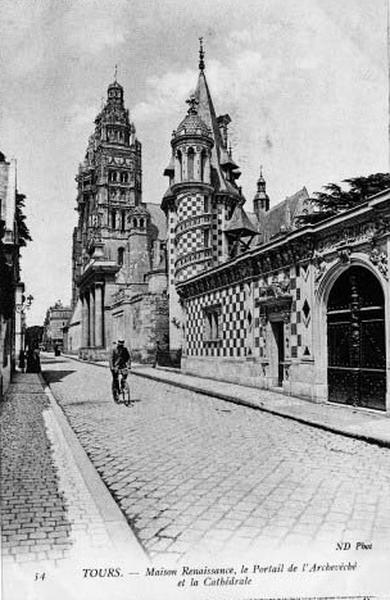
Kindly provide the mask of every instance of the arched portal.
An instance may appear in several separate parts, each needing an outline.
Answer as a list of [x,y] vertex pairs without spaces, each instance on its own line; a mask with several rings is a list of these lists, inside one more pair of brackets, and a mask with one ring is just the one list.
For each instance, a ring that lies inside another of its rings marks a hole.
[[386,355],[385,340],[384,295],[380,281],[367,269],[360,266],[352,266],[341,274],[335,282],[330,292],[327,308],[328,358],[328,381],[329,401],[381,410],[385,410],[386,386]]

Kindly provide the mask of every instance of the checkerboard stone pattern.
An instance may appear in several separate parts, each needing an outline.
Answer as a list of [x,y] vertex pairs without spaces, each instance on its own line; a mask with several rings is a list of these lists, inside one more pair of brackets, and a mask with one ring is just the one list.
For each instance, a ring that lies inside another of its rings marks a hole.
[[[187,220],[204,214],[204,197],[197,194],[192,194],[178,197],[178,207],[177,214],[179,224]],[[203,240],[200,228],[193,228],[181,234],[177,241],[176,254],[176,259],[192,254],[203,249]],[[197,274],[202,268],[202,264],[193,263],[180,270],[177,276],[177,280],[185,280]]]
[[[193,255],[197,252],[204,250],[205,246],[203,235],[205,229],[205,225],[191,226],[191,219],[212,213],[209,234],[209,244],[206,248],[211,248],[212,254],[208,259],[204,256],[200,257],[199,262],[195,256],[187,265],[182,267],[176,276],[178,281],[183,281],[196,275],[212,265],[214,260],[217,256],[218,238],[218,222],[216,213],[211,205],[211,201],[206,195],[197,193],[178,196],[177,222],[178,224],[188,221],[189,228],[180,234],[176,239],[176,248],[173,242],[173,270],[175,273],[175,264],[178,259]],[[207,211],[205,209],[205,201],[207,198],[209,205]],[[172,240],[175,237],[173,228],[171,232]]]
[[[248,318],[247,295],[244,283],[238,283],[220,290],[212,291],[198,297],[187,300],[186,305],[187,321],[186,325],[187,337],[187,356],[234,357],[246,357],[248,340],[247,334],[249,326]],[[302,297],[300,285],[300,267],[293,266],[288,271],[282,270],[268,274],[253,282],[254,308],[252,316],[253,322],[253,335],[254,341],[253,356],[262,358],[266,356],[266,341],[268,324],[262,325],[260,315],[261,310],[258,302],[260,298],[260,290],[265,285],[270,285],[276,276],[281,282],[286,276],[290,278],[290,293],[292,298],[290,322],[285,324],[285,358],[298,359],[303,353],[302,338],[302,331],[307,320],[302,313],[302,308],[305,304],[306,296]],[[208,342],[204,337],[205,309],[221,305],[221,332],[219,341]]]
[[[187,352],[189,356],[245,357],[246,330],[247,326],[245,306],[245,291],[242,283],[213,292],[207,293],[200,297],[192,299],[187,303]],[[204,341],[204,331],[205,307],[222,306],[221,334],[219,340],[210,342]]]
[[217,206],[216,218],[213,223],[213,247],[216,241],[216,257],[219,263],[223,262],[228,259],[227,241],[224,232],[225,226],[227,221],[229,217],[229,209],[224,204],[220,203]]
[[176,250],[174,241],[175,237],[175,229],[177,222],[177,215],[174,211],[170,211],[168,219],[169,242],[168,247],[168,252],[169,274],[169,285],[173,286],[175,281],[174,274],[176,254]]

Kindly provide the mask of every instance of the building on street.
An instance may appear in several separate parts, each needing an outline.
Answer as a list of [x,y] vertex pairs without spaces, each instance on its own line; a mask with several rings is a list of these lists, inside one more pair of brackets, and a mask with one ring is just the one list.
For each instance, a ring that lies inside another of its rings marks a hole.
[[70,306],[63,306],[62,302],[59,300],[47,310],[43,328],[43,332],[42,341],[46,350],[53,350],[55,346],[62,348],[64,347],[64,331],[72,313]]
[[42,343],[44,331],[44,327],[36,325],[34,326],[30,326],[26,328],[25,335],[25,344],[26,348],[29,347],[39,348]]
[[123,337],[131,348],[133,358],[142,362],[154,361],[157,345],[161,348],[168,347],[168,307],[166,274],[165,241],[166,236],[164,215],[157,204],[142,202],[142,187],[141,144],[137,139],[134,125],[124,104],[124,90],[116,80],[108,88],[106,102],[95,120],[95,130],[90,138],[84,162],[80,166],[77,177],[78,191],[77,201],[78,223],[73,234],[73,271],[72,316],[67,327],[67,343],[69,351],[92,360],[106,357],[113,341]]
[[24,285],[21,280],[20,263],[20,249],[31,237],[24,221],[23,209],[25,196],[17,191],[17,180],[16,159],[6,160],[4,154],[0,152],[0,397],[2,398],[8,386],[16,366],[20,351],[23,347],[23,336],[25,325],[25,308]]
[[313,224],[302,225],[301,217],[315,211],[305,188],[271,208],[262,171],[259,178],[251,212],[244,210],[245,200],[237,183],[241,171],[234,160],[228,138],[229,115],[216,116],[205,75],[204,51],[201,46],[198,83],[187,114],[172,135],[172,157],[165,173],[169,178],[169,186],[161,205],[168,219],[169,292],[170,302],[170,342],[173,349],[182,347],[182,367],[185,372],[266,389],[275,389],[315,401],[326,401],[381,410],[390,410],[390,306],[389,283],[390,228],[390,190],[362,199],[352,208]]

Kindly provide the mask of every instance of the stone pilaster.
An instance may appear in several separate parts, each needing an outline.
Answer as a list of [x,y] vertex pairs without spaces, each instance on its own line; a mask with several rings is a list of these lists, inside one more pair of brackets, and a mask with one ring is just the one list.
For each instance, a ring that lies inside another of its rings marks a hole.
[[89,293],[89,297],[90,301],[89,306],[89,346],[91,347],[95,347],[95,299],[94,290],[90,288]]
[[96,283],[95,286],[95,343],[97,347],[102,347],[104,344],[104,325],[103,321],[104,309],[104,297],[103,295],[104,291],[104,287],[103,283]]
[[81,334],[82,338],[81,345],[84,348],[88,346],[89,332],[89,326],[88,307],[88,303],[85,293],[81,297],[82,308],[81,309]]

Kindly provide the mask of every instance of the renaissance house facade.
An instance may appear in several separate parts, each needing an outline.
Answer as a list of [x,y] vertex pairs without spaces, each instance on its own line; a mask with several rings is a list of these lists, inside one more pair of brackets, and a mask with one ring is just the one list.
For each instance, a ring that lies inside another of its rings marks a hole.
[[205,76],[202,48],[197,87],[187,115],[172,136],[172,158],[165,173],[169,178],[169,187],[161,203],[168,220],[169,283],[171,343],[182,347],[182,367],[185,372],[253,386],[262,389],[273,389],[319,402],[330,402],[384,411],[390,409],[390,301],[389,278],[390,235],[390,190],[369,198],[352,209],[312,225],[299,226],[299,216],[313,209],[305,187],[271,209],[264,178],[260,172],[252,212],[244,212],[244,200],[237,183],[240,173],[228,145],[228,114],[217,118]]

